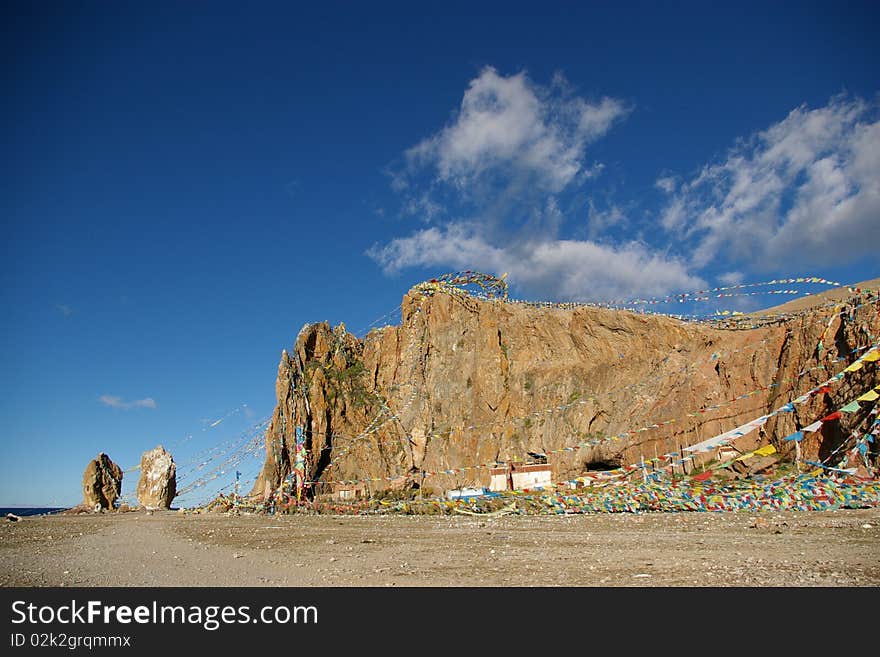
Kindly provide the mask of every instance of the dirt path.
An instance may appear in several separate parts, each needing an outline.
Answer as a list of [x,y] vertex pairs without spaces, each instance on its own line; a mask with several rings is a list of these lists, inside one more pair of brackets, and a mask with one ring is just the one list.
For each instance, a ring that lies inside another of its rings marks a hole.
[[0,585],[54,586],[732,586],[880,586],[880,509],[812,513],[716,514],[698,513],[548,517],[508,516],[496,518],[405,516],[241,516],[146,513],[37,517],[0,525]]

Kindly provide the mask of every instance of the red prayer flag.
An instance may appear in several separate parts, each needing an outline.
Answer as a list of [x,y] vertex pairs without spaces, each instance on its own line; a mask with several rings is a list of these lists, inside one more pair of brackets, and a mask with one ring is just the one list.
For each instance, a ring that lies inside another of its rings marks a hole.
[[702,473],[694,476],[691,478],[698,481],[704,481],[710,478],[712,474],[712,472],[710,471],[706,471]]
[[829,422],[835,420],[841,419],[841,411],[836,411],[821,419],[822,422]]

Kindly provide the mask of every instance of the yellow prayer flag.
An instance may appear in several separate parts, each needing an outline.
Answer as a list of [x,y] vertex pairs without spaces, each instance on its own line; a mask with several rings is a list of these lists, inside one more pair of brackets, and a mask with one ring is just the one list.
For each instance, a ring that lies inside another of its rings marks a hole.
[[775,445],[770,444],[755,450],[754,454],[762,456],[768,456],[773,454],[777,452]]
[[823,470],[822,468],[818,468],[809,473],[812,476],[817,476],[823,472]]
[[859,370],[862,369],[863,365],[861,361],[857,361],[846,368],[845,368],[844,372],[854,372]]
[[880,394],[879,394],[873,390],[868,391],[868,392],[857,398],[857,401],[864,401],[869,402],[874,401],[880,398]]
[[863,356],[862,361],[869,362],[875,362],[880,360],[880,350],[874,349]]

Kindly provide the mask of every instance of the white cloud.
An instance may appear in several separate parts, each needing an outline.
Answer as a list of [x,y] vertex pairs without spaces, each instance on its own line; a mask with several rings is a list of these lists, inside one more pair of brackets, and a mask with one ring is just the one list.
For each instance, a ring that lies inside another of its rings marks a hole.
[[74,312],[73,308],[66,304],[56,304],[55,308],[62,316],[66,318],[71,316]]
[[[405,152],[406,165],[400,172],[388,171],[392,189],[403,197],[403,214],[416,215],[434,226],[371,248],[367,253],[387,271],[422,265],[450,268],[471,268],[510,273],[512,282],[524,290],[555,299],[595,298],[600,294],[626,294],[633,288],[636,272],[646,267],[658,275],[650,285],[662,288],[691,280],[677,264],[649,254],[645,247],[633,243],[618,247],[601,246],[591,241],[558,240],[569,214],[579,213],[586,200],[573,198],[578,188],[603,171],[603,163],[587,159],[587,147],[605,134],[631,110],[621,100],[605,97],[593,102],[579,96],[560,73],[555,75],[549,86],[537,85],[523,72],[506,76],[487,66],[467,85],[460,104],[449,123]],[[590,203],[588,228],[591,238],[626,219],[614,205],[600,212]]]
[[396,171],[390,168],[386,168],[383,172],[389,179],[392,190],[399,193],[404,192],[409,186],[406,176],[403,172]]
[[407,200],[404,206],[404,212],[407,214],[421,217],[423,221],[429,222],[442,215],[445,210],[443,206],[435,201],[427,191],[417,197],[412,197]]
[[612,204],[608,209],[604,211],[597,209],[593,200],[589,198],[588,203],[588,232],[590,239],[595,239],[610,227],[625,224],[626,218],[622,210],[617,206]]
[[[468,86],[454,121],[438,132],[407,151],[407,159],[415,167],[428,166],[435,170],[437,181],[451,184],[461,189],[492,173],[515,177],[527,176],[531,183],[550,193],[559,192],[573,181],[578,174],[585,170],[583,162],[586,145],[605,134],[615,122],[629,111],[620,100],[606,97],[594,104],[570,95],[558,76],[550,90],[531,83],[524,72],[505,77],[492,68],[485,68]],[[399,181],[395,187],[403,189]]]
[[[773,267],[798,257],[820,265],[861,256],[875,249],[880,232],[880,124],[869,116],[877,111],[859,98],[851,100],[841,96],[831,99],[827,106],[811,110],[802,106],[792,111],[785,119],[733,147],[723,162],[704,167],[692,180],[683,183],[671,197],[661,219],[661,225],[682,237],[695,239],[691,264],[701,268],[715,259],[738,261],[749,268]],[[658,179],[657,186],[666,187],[665,179]]]
[[601,245],[591,241],[563,240],[528,242],[502,247],[492,245],[466,225],[452,224],[442,229],[434,227],[419,231],[408,237],[395,239],[385,246],[375,246],[367,253],[389,272],[412,266],[432,266],[456,269],[470,268],[499,274],[507,271],[512,283],[532,298],[550,298],[556,300],[590,300],[619,298],[644,295],[662,295],[672,291],[696,289],[706,286],[703,280],[688,273],[684,263],[652,252],[640,243],[632,242],[616,246]]
[[408,237],[397,238],[384,246],[375,245],[366,253],[372,258],[388,273],[412,266],[448,266],[454,268],[483,268],[497,271],[503,264],[503,250],[491,246],[482,238],[461,224],[452,224],[443,229],[433,227],[419,231]]
[[577,135],[586,142],[593,141],[608,132],[615,120],[625,115],[628,111],[619,100],[605,97],[597,104],[591,104],[581,99],[575,99],[573,102],[575,113],[578,117],[578,126]]
[[655,182],[655,186],[665,192],[669,194],[676,190],[677,182],[675,177],[671,176],[660,176]]
[[730,271],[732,272],[727,272],[718,276],[718,280],[722,283],[726,285],[737,285],[741,283],[745,279],[745,275],[741,272],[737,271]]
[[148,397],[143,399],[130,401],[125,401],[120,397],[106,394],[99,397],[99,401],[104,404],[111,407],[126,410],[134,408],[149,408],[156,409],[157,405],[154,399]]
[[578,176],[578,182],[582,182],[600,175],[605,168],[604,164],[600,162],[595,162],[590,166],[583,169]]

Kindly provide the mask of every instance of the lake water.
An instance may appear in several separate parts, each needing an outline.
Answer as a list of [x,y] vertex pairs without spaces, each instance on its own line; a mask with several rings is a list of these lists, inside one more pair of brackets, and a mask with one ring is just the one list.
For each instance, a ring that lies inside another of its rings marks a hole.
[[0,507],[0,519],[3,519],[9,512],[17,516],[29,516],[56,513],[60,511],[66,510],[67,507]]

